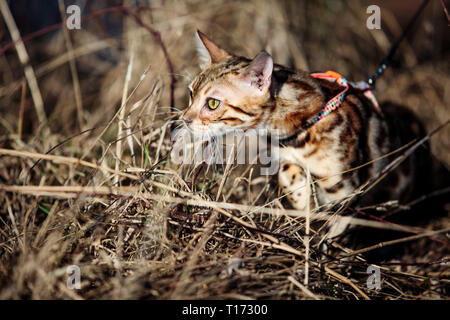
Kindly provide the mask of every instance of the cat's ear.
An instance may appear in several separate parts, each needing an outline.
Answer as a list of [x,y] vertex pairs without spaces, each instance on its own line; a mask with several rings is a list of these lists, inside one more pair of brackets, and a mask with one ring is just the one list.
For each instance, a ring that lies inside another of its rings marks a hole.
[[196,37],[196,46],[199,58],[200,63],[200,67],[203,69],[211,63],[215,63],[227,60],[232,57],[229,53],[216,44],[204,34],[197,30]]
[[261,93],[265,93],[269,88],[271,83],[271,79],[273,68],[273,60],[271,56],[266,52],[261,52],[255,57],[242,75],[241,74],[241,79],[248,85],[259,90]]

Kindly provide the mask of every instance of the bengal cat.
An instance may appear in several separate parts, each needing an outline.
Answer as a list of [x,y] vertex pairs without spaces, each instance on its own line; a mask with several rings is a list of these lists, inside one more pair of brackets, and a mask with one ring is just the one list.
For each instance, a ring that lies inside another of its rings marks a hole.
[[[192,130],[219,134],[231,129],[263,128],[280,132],[280,167],[278,175],[279,186],[294,208],[304,210],[308,204],[323,204],[346,197],[354,192],[356,188],[378,173],[390,160],[383,156],[425,134],[421,125],[413,114],[405,108],[389,103],[381,105],[382,113],[376,111],[370,100],[358,90],[349,90],[339,108],[314,124],[310,123],[322,110],[327,102],[342,90],[339,84],[325,80],[314,78],[304,71],[291,69],[274,63],[272,57],[266,52],[259,53],[253,60],[230,54],[199,31],[197,37],[202,70],[190,85],[190,104],[183,114],[184,123]],[[413,155],[372,191],[364,196],[362,201],[370,203],[397,199],[404,202],[412,193],[413,188],[418,182],[416,155]],[[305,169],[310,172],[316,187],[316,201],[312,201],[312,196],[305,187],[306,181]],[[357,170],[351,170],[365,164]],[[380,157],[377,161],[369,162]]]

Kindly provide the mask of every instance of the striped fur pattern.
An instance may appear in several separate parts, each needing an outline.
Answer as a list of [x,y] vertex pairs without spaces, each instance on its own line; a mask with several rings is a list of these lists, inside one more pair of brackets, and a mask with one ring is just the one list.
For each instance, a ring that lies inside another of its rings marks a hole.
[[[281,162],[278,180],[280,187],[294,208],[302,210],[309,204],[314,206],[311,195],[307,193],[305,172],[307,168],[316,186],[317,203],[321,205],[347,196],[368,179],[375,176],[393,157],[371,162],[395,150],[423,134],[421,123],[405,108],[391,104],[381,105],[384,114],[375,113],[370,101],[361,93],[350,89],[341,106],[311,127],[304,129],[304,124],[319,113],[326,102],[342,90],[336,83],[314,78],[304,71],[294,70],[273,63],[271,56],[263,51],[252,60],[230,54],[199,32],[198,37],[204,45],[204,52],[210,56],[209,62],[189,86],[191,98],[189,106],[183,114],[184,121],[191,129],[214,133],[222,133],[229,129],[265,128],[279,130],[281,142]],[[408,199],[416,182],[417,163],[414,155],[398,169],[388,176],[387,183],[375,189],[363,198],[365,202],[378,202],[396,199],[403,200]],[[220,105],[213,110],[207,106],[210,98],[220,100]],[[351,169],[367,164],[357,170]]]

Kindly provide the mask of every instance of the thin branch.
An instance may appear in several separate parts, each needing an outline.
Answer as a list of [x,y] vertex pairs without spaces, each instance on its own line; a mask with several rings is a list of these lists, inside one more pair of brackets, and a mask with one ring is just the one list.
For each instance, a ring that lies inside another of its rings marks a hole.
[[405,160],[418,148],[425,143],[430,140],[431,137],[450,123],[450,118],[448,120],[436,128],[427,135],[415,143],[407,149],[399,156],[391,162],[386,166],[374,177],[369,180],[363,185],[359,188],[358,192],[348,200],[348,203],[352,202],[360,198],[364,193],[368,191],[372,188],[379,182],[386,177],[386,175],[392,171]]
[[132,17],[133,17],[137,24],[138,24],[147,30],[153,36],[160,46],[163,52],[169,70],[170,78],[170,103],[171,111],[175,111],[174,107],[175,105],[174,97],[174,93],[176,81],[173,65],[168,53],[166,46],[161,36],[160,32],[154,29],[147,24],[142,21],[138,15],[131,11],[126,8],[125,7],[123,13]]
[[444,13],[447,20],[448,26],[450,26],[450,19],[448,11],[444,2],[444,0],[440,0],[441,4],[443,8]]
[[380,248],[400,243],[416,240],[421,238],[428,237],[439,234],[444,233],[450,232],[450,228],[446,228],[439,230],[426,232],[424,233],[406,237],[398,239],[378,243],[374,245],[361,249],[352,252],[343,256],[342,258],[347,258],[353,256]]
[[[132,48],[128,66],[125,78],[124,89],[123,87],[122,97],[119,115],[118,124],[117,142],[116,147],[116,155],[117,157],[115,165],[115,170],[119,172],[119,166],[122,155],[122,144],[123,142],[122,137],[123,127],[125,115],[126,106],[129,84],[131,80],[131,75],[133,66],[134,58],[134,47],[132,44]],[[115,176],[114,184],[119,184],[119,176]]]
[[[43,196],[62,198],[75,198],[82,194],[87,197],[94,198],[99,198],[107,196],[120,196],[124,198],[140,198],[146,200],[152,200],[175,204],[183,204],[187,205],[214,209],[224,214],[228,217],[236,221],[245,227],[252,228],[254,227],[224,210],[236,210],[244,212],[248,212],[252,209],[254,213],[265,214],[270,214],[280,216],[287,215],[297,217],[305,217],[306,213],[295,210],[264,208],[256,208],[252,206],[233,203],[219,202],[204,200],[194,195],[155,181],[147,180],[144,182],[156,187],[171,192],[177,193],[185,198],[166,196],[150,193],[140,193],[140,187],[94,187],[72,186],[26,186],[0,185],[0,190],[7,192],[13,192]],[[310,216],[312,220],[330,221],[328,220],[338,221],[343,219],[350,224],[382,229],[414,233],[418,231],[414,228],[401,225],[393,225],[385,223],[350,217],[332,216],[322,213],[316,213]],[[95,169],[99,169],[113,174],[117,174],[135,181],[142,181],[137,176],[104,167],[82,160],[58,156],[42,155],[42,158],[51,159],[70,164],[81,164]],[[20,155],[13,150],[8,150],[10,155]],[[279,242],[273,236],[264,234],[264,236],[270,236],[273,240]],[[4,153],[5,149],[0,149],[0,154]]]
[[81,132],[84,128],[83,121],[83,111],[81,90],[77,71],[76,64],[75,56],[72,43],[68,29],[66,23],[66,15],[65,8],[63,0],[58,0],[59,10],[60,8],[60,13],[63,23],[63,29],[67,51],[69,58],[69,63],[72,79],[74,91],[76,105],[77,111],[77,115],[78,125]]
[[41,124],[46,122],[46,115],[44,109],[44,105],[42,97],[35,74],[33,69],[30,63],[29,57],[23,42],[19,42],[21,36],[7,3],[6,4],[6,0],[0,0],[0,10],[3,16],[9,31],[12,39],[15,43],[15,45],[19,59],[21,63],[24,68],[24,72],[27,80],[35,107],[38,118]]

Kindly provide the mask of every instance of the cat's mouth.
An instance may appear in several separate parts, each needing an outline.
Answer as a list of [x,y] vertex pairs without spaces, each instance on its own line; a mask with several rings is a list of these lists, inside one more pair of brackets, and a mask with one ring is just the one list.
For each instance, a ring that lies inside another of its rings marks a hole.
[[210,123],[206,124],[205,124],[200,120],[197,118],[193,118],[185,116],[183,116],[182,119],[185,126],[188,130],[192,131],[201,132],[205,132],[212,129]]
[[202,132],[204,133],[213,131],[213,130],[210,125],[208,125],[198,124],[193,122],[191,124],[187,125],[187,128],[195,132]]
[[185,125],[189,127],[192,123],[193,121],[194,120],[183,117],[182,119]]
[[205,125],[201,123],[199,123],[193,119],[192,119],[184,117],[182,119],[185,126],[188,130],[193,131],[202,132],[207,131],[211,129],[209,125]]

